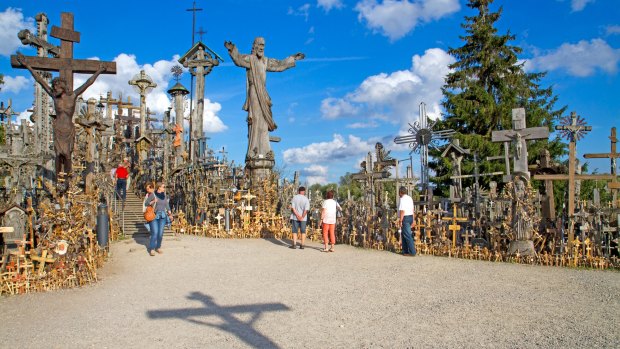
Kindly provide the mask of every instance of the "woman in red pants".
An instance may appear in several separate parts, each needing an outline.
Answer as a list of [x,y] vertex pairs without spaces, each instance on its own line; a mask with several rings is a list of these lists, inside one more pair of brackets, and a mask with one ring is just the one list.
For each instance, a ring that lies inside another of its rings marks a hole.
[[[337,210],[341,210],[340,206],[333,198],[335,193],[331,190],[326,193],[326,199],[323,203],[321,213],[322,229],[323,233],[324,247],[323,252],[334,252],[335,238],[335,230],[337,214]],[[329,242],[331,246],[328,250],[328,234],[329,236]]]

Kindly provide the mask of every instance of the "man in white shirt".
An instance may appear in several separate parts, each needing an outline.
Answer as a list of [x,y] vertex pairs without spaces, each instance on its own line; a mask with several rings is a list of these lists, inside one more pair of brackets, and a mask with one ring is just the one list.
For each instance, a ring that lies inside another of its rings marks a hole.
[[402,252],[403,256],[416,256],[416,251],[412,236],[412,230],[411,230],[413,223],[414,206],[412,198],[408,195],[405,187],[399,187],[399,196],[400,198],[398,212],[399,210],[399,224],[401,227],[401,236]]

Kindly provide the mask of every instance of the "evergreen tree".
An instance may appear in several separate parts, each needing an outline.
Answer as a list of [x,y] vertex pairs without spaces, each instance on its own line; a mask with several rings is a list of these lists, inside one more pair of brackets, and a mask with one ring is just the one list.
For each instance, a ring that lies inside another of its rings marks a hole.
[[[466,16],[463,25],[466,35],[460,37],[464,42],[463,46],[449,49],[448,53],[457,59],[450,67],[453,71],[447,75],[442,91],[444,95],[443,106],[445,110],[444,119],[437,123],[436,129],[454,129],[462,147],[478,154],[480,173],[504,171],[504,161],[489,162],[485,160],[487,156],[495,156],[503,154],[503,145],[491,142],[492,131],[512,128],[512,108],[526,108],[526,127],[547,126],[551,132],[555,123],[564,111],[565,107],[553,110],[557,99],[551,88],[541,87],[541,80],[547,73],[526,73],[518,58],[521,48],[508,44],[516,38],[512,34],[499,35],[494,25],[501,18],[502,8],[495,12],[490,11],[489,6],[494,0],[469,0],[467,6],[479,13],[475,16]],[[429,167],[435,171],[434,181],[437,185],[436,195],[449,196],[451,168],[450,160],[440,156],[441,151],[435,150],[430,152],[434,160],[429,161]],[[565,153],[565,146],[557,137],[552,141],[542,140],[528,143],[528,162],[533,163],[542,149],[548,149],[553,159]],[[474,164],[471,157],[463,159],[462,174],[474,174]],[[501,178],[480,177],[480,184],[484,188],[491,179],[501,183]],[[471,186],[473,179],[463,180],[463,188]]]

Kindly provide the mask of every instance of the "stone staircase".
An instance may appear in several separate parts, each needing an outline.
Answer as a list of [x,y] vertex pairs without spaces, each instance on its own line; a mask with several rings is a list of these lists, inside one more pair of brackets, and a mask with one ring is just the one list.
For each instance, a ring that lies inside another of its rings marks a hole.
[[[144,226],[145,222],[142,209],[143,197],[139,197],[128,190],[126,198],[124,212],[124,232],[127,237],[148,237],[150,234]],[[123,224],[122,219],[123,215],[123,211],[119,209],[117,214],[117,218],[123,230]],[[164,232],[164,236],[173,235],[173,230],[165,228]]]

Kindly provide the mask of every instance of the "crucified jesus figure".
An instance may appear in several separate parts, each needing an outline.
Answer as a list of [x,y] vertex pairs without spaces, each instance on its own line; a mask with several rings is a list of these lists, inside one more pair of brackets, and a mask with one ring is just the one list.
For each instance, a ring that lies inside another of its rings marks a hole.
[[56,114],[53,121],[54,140],[56,176],[63,172],[67,174],[71,174],[72,166],[71,159],[74,146],[75,130],[75,126],[72,119],[76,106],[77,99],[89,86],[93,84],[97,77],[106,70],[105,65],[101,62],[98,70],[82,85],[74,91],[68,91],[67,84],[64,78],[57,77],[53,79],[50,87],[47,81],[34,71],[24,58],[23,54],[17,53],[17,61],[29,70],[33,77],[53,100]]

